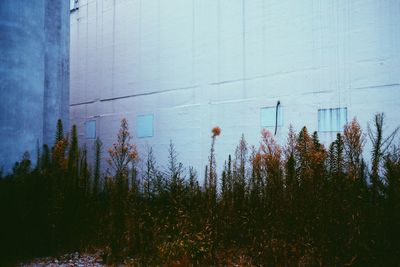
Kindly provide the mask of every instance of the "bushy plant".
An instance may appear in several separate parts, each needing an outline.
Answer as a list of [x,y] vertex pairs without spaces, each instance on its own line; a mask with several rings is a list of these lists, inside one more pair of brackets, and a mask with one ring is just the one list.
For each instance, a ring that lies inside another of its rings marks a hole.
[[249,146],[243,135],[240,139],[234,157],[228,156],[219,179],[216,170],[215,143],[222,130],[218,127],[212,128],[210,153],[203,188],[199,184],[196,171],[192,168],[185,169],[172,142],[169,147],[167,167],[158,168],[154,151],[149,147],[146,155],[141,155],[143,168],[139,169],[139,155],[129,133],[127,121],[122,119],[117,141],[108,151],[109,172],[101,174],[102,145],[100,140],[95,140],[94,167],[91,172],[87,148],[79,146],[75,125],[68,137],[64,137],[61,120],[57,125],[56,141],[51,149],[45,144],[38,154],[37,166],[33,166],[27,153],[15,166],[11,175],[0,177],[0,205],[2,217],[0,228],[2,260],[53,254],[96,247],[102,250],[110,263],[123,261],[126,257],[133,257],[144,266],[229,266],[233,265],[248,266],[397,266],[400,249],[400,204],[400,148],[391,144],[395,139],[396,131],[385,137],[383,130],[383,114],[376,114],[373,127],[367,129],[373,147],[371,165],[368,170],[363,157],[365,135],[355,118],[348,124],[327,149],[320,143],[317,133],[310,134],[305,126],[298,134],[290,127],[286,145],[280,146],[269,131],[262,131],[260,147]]

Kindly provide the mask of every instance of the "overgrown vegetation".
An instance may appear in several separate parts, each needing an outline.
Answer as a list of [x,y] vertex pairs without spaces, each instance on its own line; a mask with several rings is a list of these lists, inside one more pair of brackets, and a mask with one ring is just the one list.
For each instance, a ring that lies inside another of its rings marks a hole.
[[[260,148],[250,147],[242,135],[234,156],[229,156],[223,166],[223,173],[218,177],[214,152],[221,130],[217,127],[212,130],[209,162],[205,172],[204,184],[200,187],[196,171],[192,168],[184,169],[172,142],[170,143],[168,165],[162,168],[158,168],[152,148],[148,148],[147,155],[139,155],[131,140],[126,119],[122,120],[116,143],[103,155],[101,140],[95,141],[95,152],[79,147],[75,125],[67,138],[63,134],[61,120],[57,125],[55,144],[50,148],[45,145],[38,151],[37,166],[32,166],[29,155],[25,154],[20,162],[16,163],[12,175],[0,178],[1,236],[0,258],[5,261],[27,257],[59,254],[67,251],[94,248],[102,249],[108,262],[118,262],[128,257],[134,258],[143,265],[192,266],[230,266],[234,264],[251,266],[398,266],[400,258],[400,148],[391,144],[396,133],[383,134],[383,114],[377,114],[373,125],[367,129],[372,145],[371,167],[367,166],[362,156],[366,137],[356,120],[350,122],[327,149],[319,142],[317,133],[310,134],[305,127],[297,134],[291,127],[286,145],[280,146],[269,131],[262,131]],[[101,175],[102,156],[107,159],[109,172]],[[87,158],[88,153],[94,153],[95,159],[90,169]],[[143,170],[139,171],[139,160],[145,163]]]

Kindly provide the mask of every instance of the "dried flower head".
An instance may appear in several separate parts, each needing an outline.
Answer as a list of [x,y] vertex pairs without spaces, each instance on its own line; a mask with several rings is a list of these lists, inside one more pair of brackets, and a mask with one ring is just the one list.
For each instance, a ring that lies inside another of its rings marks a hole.
[[217,126],[213,128],[212,129],[212,137],[214,137],[219,136],[221,132],[221,128]]

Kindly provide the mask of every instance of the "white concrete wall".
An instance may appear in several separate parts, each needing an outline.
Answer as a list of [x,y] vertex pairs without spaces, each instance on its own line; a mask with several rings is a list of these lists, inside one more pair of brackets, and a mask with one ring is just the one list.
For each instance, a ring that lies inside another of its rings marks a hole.
[[[90,145],[93,141],[85,139],[84,122],[91,118],[97,119],[97,132],[107,148],[115,140],[121,118],[127,118],[133,135],[137,115],[154,113],[154,136],[150,138],[135,138],[134,142],[143,150],[146,144],[153,146],[159,163],[166,159],[169,140],[173,140],[184,164],[195,166],[201,174],[207,162],[212,127],[218,125],[223,129],[216,146],[217,164],[221,167],[228,154],[233,153],[242,132],[250,144],[258,145],[260,133],[260,107],[275,106],[280,99],[284,115],[284,126],[278,128],[278,140],[285,141],[289,123],[298,130],[305,124],[311,132],[318,129],[318,109],[325,108],[348,107],[348,121],[356,115],[364,129],[375,112],[385,112],[390,130],[400,123],[400,0],[354,0],[350,1],[310,0],[291,1],[279,0],[79,0],[79,9],[71,13],[71,38],[70,115],[73,123],[77,124],[80,137]],[[320,139],[328,143],[337,133],[320,133]]]

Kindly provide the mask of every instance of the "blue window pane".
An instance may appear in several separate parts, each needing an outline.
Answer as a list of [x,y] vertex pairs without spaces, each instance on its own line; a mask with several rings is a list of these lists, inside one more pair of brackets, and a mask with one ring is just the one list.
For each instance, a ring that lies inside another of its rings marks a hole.
[[[283,110],[281,106],[279,106],[278,109],[278,114],[276,114],[276,107],[269,107],[261,108],[261,126],[264,127],[275,127],[275,125],[276,123],[278,127],[283,126]],[[276,116],[276,115],[278,115],[277,119]]]
[[136,123],[136,136],[139,138],[152,137],[154,133],[153,128],[153,115],[151,114],[149,115],[145,115],[137,116]]
[[89,139],[95,139],[96,137],[96,121],[94,120],[90,120],[85,123],[85,137]]
[[318,112],[318,131],[323,132],[338,132],[343,131],[343,127],[347,122],[347,108],[333,108],[329,109],[319,109]]

